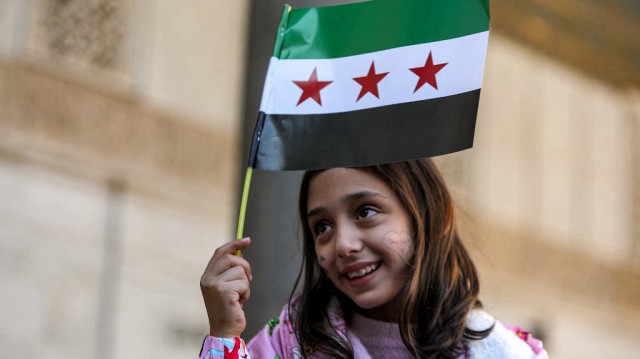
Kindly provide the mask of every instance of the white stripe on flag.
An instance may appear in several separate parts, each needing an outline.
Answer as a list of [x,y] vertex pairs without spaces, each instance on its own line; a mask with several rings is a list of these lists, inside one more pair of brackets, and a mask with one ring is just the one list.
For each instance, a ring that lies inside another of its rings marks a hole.
[[[449,96],[479,89],[481,88],[485,61],[486,50],[489,31],[431,43],[408,46],[370,53],[334,59],[280,60],[272,56],[268,69],[260,109],[267,114],[317,114],[345,112],[389,105]],[[311,98],[297,105],[303,91],[292,81],[307,81],[316,67],[318,81],[334,81],[320,91],[322,107]],[[424,66],[430,52],[434,64],[448,63],[436,75],[438,90],[426,83],[414,93],[419,77],[409,69]],[[369,92],[356,102],[362,88],[353,78],[367,75],[373,60],[377,74],[388,72],[390,73],[378,83],[379,99]]]

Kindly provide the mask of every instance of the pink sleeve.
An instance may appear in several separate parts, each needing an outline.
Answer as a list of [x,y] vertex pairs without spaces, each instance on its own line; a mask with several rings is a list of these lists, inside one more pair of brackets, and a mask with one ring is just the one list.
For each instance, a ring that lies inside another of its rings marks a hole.
[[206,336],[199,358],[200,359],[219,359],[217,358],[226,359],[250,359],[244,340],[240,338],[219,338],[211,336]]
[[503,322],[504,327],[513,332],[521,339],[526,342],[536,355],[534,359],[548,359],[548,353],[544,350],[542,341],[533,337],[530,332],[524,330],[520,328]]
[[269,320],[265,326],[248,344],[248,349],[254,359],[272,359],[276,358],[283,359],[301,358],[301,354],[291,323],[289,319],[287,305],[285,305],[279,317]]
[[246,347],[244,341],[239,338],[219,338],[207,336],[203,345],[199,359],[294,359],[301,358],[302,354],[298,344],[289,318],[286,304],[279,317],[269,320],[265,326],[255,337],[251,339]]

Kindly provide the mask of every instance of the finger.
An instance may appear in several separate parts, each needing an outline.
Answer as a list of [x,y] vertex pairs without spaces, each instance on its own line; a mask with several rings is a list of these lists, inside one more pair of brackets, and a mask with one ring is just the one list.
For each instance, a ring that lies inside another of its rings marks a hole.
[[201,281],[205,282],[218,276],[219,276],[226,271],[234,267],[242,268],[245,273],[246,278],[250,280],[252,279],[251,266],[248,261],[242,258],[235,256],[231,254],[226,254],[225,256],[220,258],[216,261],[211,263],[207,268],[201,277]]
[[244,279],[242,280],[238,280],[227,282],[228,288],[230,290],[237,293],[239,297],[238,300],[239,304],[243,304],[250,296],[250,284],[248,280]]
[[251,241],[249,237],[247,237],[240,239],[231,241],[216,249],[207,266],[205,272],[209,270],[212,265],[218,260],[226,254],[233,254],[237,250],[241,250],[246,248],[250,245]]
[[200,286],[203,294],[208,293],[221,293],[227,291],[227,284],[233,281],[242,280],[249,281],[243,268],[239,266],[237,266],[228,269],[218,275],[208,275],[205,273],[200,281]]
[[216,281],[223,283],[230,282],[238,280],[245,280],[250,281],[246,274],[243,268],[239,266],[229,268],[229,269],[223,272],[219,275],[214,277]]
[[211,275],[216,276],[234,267],[241,267],[246,274],[246,278],[250,280],[252,279],[252,272],[250,263],[246,260],[240,257],[231,254],[227,254],[223,257],[222,257],[211,265],[209,272],[205,272],[204,276],[205,275]]
[[221,283],[219,283],[220,285],[214,289],[216,293],[215,294],[217,301],[222,300],[223,306],[228,305],[233,306],[237,304],[241,304],[249,298],[250,292],[250,286],[249,282],[246,278],[244,279],[239,279]]

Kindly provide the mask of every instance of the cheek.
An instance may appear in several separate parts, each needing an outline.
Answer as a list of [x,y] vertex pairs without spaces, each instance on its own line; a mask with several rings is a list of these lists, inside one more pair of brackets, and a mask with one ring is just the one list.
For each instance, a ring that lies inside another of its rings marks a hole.
[[381,241],[382,245],[392,252],[397,254],[405,260],[409,260],[413,254],[413,239],[410,233],[406,231],[387,231],[383,236]]
[[333,254],[326,248],[317,248],[316,246],[316,259],[318,263],[325,271],[329,269],[330,266],[333,261]]

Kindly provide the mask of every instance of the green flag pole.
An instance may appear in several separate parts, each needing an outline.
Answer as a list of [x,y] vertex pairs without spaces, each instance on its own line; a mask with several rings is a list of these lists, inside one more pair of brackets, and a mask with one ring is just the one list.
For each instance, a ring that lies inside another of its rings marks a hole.
[[[266,116],[264,112],[259,112],[258,118],[254,132],[248,165],[246,171],[242,194],[238,219],[238,223],[236,239],[240,239],[243,238],[243,233],[245,221],[246,211],[253,169],[255,166],[260,139]],[[241,250],[237,250],[234,255],[241,256]]]
[[[246,213],[246,209],[253,169],[254,169],[261,135],[266,116],[264,112],[259,112],[258,118],[254,132],[254,134],[249,161],[246,172],[242,195],[238,220],[237,234],[236,239],[242,239]],[[291,10],[291,6],[286,4],[284,7],[275,41],[273,56],[279,55],[288,20],[288,16]],[[241,250],[237,250],[234,255],[241,256]]]
[[[243,232],[246,213],[246,209],[251,181],[252,174],[253,170],[253,166],[248,166],[246,170],[245,179],[243,188],[238,221],[237,234],[236,239],[240,239],[243,238]],[[238,250],[235,253],[236,256],[240,256],[242,251]]]
[[252,166],[248,166],[246,170],[245,177],[240,206],[240,210],[239,214],[236,239],[240,239],[243,238],[243,232],[246,213],[246,209],[250,187],[253,168]]

